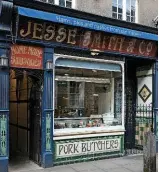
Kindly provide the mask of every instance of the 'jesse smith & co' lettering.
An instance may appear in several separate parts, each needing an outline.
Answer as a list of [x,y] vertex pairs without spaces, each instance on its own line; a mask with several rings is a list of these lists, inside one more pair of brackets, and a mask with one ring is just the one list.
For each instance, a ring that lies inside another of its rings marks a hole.
[[82,47],[93,49],[98,49],[104,51],[104,50],[122,52],[130,54],[136,54],[144,56],[151,56],[151,53],[153,53],[155,46],[153,42],[152,41],[148,41],[129,38],[129,39],[123,36],[116,35],[112,35],[105,33],[101,32],[89,31],[85,29],[81,32],[81,29],[77,28],[71,28],[66,25],[59,25],[51,23],[40,23],[29,21],[27,23],[27,27],[22,27],[24,26],[20,25],[21,27],[19,31],[20,36],[23,38],[29,38],[39,40],[49,41],[68,44],[75,45]]

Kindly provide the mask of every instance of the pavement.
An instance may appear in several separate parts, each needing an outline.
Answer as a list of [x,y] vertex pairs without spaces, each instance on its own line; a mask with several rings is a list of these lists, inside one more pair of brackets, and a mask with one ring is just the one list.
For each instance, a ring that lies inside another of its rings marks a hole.
[[86,162],[80,163],[57,166],[50,168],[45,169],[41,168],[41,167],[37,169],[38,168],[30,169],[29,167],[22,170],[9,170],[9,172],[49,172],[143,172],[143,155],[139,154],[141,155],[136,155],[126,156],[118,158],[114,158],[102,160]]

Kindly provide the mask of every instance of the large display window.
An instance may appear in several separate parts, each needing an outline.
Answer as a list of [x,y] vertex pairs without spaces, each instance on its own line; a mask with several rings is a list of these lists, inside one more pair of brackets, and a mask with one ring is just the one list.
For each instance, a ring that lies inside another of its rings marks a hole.
[[105,69],[93,69],[93,65],[91,68],[87,69],[82,66],[71,66],[57,65],[55,68],[54,96],[54,127],[55,131],[75,131],[90,130],[93,128],[98,130],[101,129],[106,129],[114,127],[122,128],[123,124],[123,113],[122,109],[123,103],[123,81],[122,68],[118,63],[119,67],[118,70]]

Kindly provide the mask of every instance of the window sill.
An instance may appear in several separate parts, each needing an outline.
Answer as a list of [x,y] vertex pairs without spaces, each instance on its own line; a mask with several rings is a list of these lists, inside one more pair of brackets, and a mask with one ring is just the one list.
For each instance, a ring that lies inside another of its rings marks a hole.
[[54,137],[61,137],[66,136],[66,137],[68,136],[77,138],[77,135],[82,135],[83,138],[85,136],[88,137],[88,135],[95,135],[97,134],[98,136],[101,135],[111,134],[120,132],[121,134],[121,131],[124,135],[125,129],[125,128],[121,126],[110,126],[106,127],[101,127],[85,128],[73,128],[59,129],[55,129],[54,132]]

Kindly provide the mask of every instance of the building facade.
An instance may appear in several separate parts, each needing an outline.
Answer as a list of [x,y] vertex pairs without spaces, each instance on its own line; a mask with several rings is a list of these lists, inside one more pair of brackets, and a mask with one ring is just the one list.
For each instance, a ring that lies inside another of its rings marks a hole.
[[[158,68],[157,67],[157,29],[132,23],[128,24],[125,22],[88,13],[32,0],[25,1],[21,0],[16,0],[6,5],[2,4],[2,9],[7,7],[9,12],[2,15],[8,17],[8,13],[11,14],[9,32],[1,36],[1,44],[6,46],[0,46],[1,57],[0,84],[0,128],[1,132],[0,153],[0,171],[7,172],[9,161],[13,159],[17,156],[24,156],[35,162],[45,168],[57,165],[99,159],[124,155],[125,149],[132,149],[136,146],[142,146],[143,142],[143,132],[139,129],[144,128],[146,132],[154,128],[156,134]],[[141,103],[150,110],[140,108],[134,110],[134,104],[140,104]],[[61,5],[71,7],[70,1],[64,1]],[[144,124],[138,119],[139,115],[143,117]],[[145,118],[144,114],[150,111],[150,115]],[[3,40],[8,35],[12,38]],[[62,1],[54,1],[60,4]]]
[[108,1],[102,0],[86,0],[88,1],[80,0],[50,0],[52,1],[46,0],[38,0],[40,1],[52,4],[54,4],[69,8],[71,8],[101,16],[106,17],[108,17],[135,23],[152,27],[156,27],[156,26],[155,22],[158,15],[158,1],[156,0],[150,1],[152,0],[145,0],[147,1],[141,0],[106,0]]

